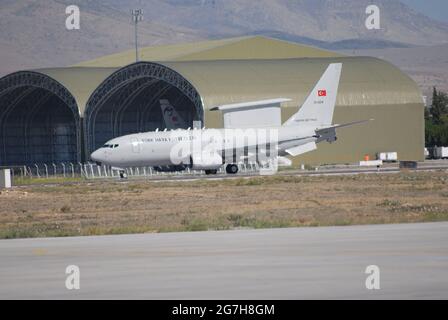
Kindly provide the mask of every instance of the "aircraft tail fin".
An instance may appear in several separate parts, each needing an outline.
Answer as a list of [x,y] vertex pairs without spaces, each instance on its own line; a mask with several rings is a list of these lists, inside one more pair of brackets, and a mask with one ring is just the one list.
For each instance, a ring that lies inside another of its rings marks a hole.
[[167,129],[170,129],[185,128],[185,121],[183,120],[175,109],[167,99],[161,99],[159,102],[164,119],[165,123]]
[[331,126],[332,122],[333,116],[342,68],[342,63],[332,63],[327,68],[297,113],[285,122],[284,126],[304,125],[308,126],[319,127]]

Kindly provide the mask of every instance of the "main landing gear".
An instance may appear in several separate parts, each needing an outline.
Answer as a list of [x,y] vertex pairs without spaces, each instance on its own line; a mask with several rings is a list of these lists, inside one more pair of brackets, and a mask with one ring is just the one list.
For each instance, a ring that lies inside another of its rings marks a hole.
[[[229,164],[226,166],[226,170],[227,174],[234,174],[238,173],[239,169],[237,165],[235,164]],[[205,170],[205,174],[208,175],[216,175],[218,171],[217,169],[211,169],[209,170]]]
[[239,169],[237,165],[235,164],[228,164],[226,167],[226,172],[229,174],[235,174],[237,173]]

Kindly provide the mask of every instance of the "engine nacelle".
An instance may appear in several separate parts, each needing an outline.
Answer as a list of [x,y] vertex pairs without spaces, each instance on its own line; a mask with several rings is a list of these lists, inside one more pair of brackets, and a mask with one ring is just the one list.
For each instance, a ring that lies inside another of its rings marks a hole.
[[170,166],[159,166],[153,167],[154,170],[158,172],[180,172],[185,170],[186,168],[186,166],[184,165],[174,165]]
[[190,159],[190,165],[193,170],[214,170],[218,169],[223,165],[223,161],[222,157],[218,154],[217,153],[203,152],[204,153],[193,154]]

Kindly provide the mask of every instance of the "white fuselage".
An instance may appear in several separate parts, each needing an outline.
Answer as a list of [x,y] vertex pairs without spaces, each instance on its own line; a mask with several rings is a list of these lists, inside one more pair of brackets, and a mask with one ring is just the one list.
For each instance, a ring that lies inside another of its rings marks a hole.
[[[279,156],[286,155],[284,150],[316,141],[315,128],[310,127],[294,126],[285,127],[281,126],[261,129],[204,129],[160,131],[133,134],[116,138],[109,141],[101,148],[95,151],[91,156],[92,160],[108,165],[119,168],[145,166],[169,166],[189,163],[192,156],[197,153],[206,152],[219,155],[225,154],[223,162],[233,163],[241,161],[240,154],[256,156],[254,152],[263,152],[270,147],[270,156],[274,156],[272,152]],[[238,159],[234,158],[238,154]]]

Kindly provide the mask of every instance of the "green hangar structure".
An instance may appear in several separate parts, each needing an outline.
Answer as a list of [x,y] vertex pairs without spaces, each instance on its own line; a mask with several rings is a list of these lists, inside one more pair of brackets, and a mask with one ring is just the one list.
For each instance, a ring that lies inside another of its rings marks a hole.
[[375,119],[367,124],[339,130],[339,141],[332,144],[323,143],[317,150],[294,159],[294,163],[318,164],[349,163],[359,161],[367,154],[374,158],[377,152],[397,151],[400,160],[424,160],[424,106],[420,91],[415,82],[393,65],[376,58],[343,56],[337,53],[265,37],[257,36],[146,48],[140,49],[140,62],[135,63],[135,52],[129,51],[88,61],[72,67],[31,70],[12,73],[0,79],[0,166],[25,165],[44,163],[79,162],[88,161],[90,153],[115,136],[166,128],[158,100],[167,98],[191,128],[193,121],[201,121],[207,128],[218,128],[224,126],[221,111],[210,111],[214,106],[226,104],[283,97],[292,99],[282,105],[281,113],[283,122],[294,113],[303,102],[328,65],[333,62],[343,62],[343,68],[333,123],[343,123],[367,119]]

